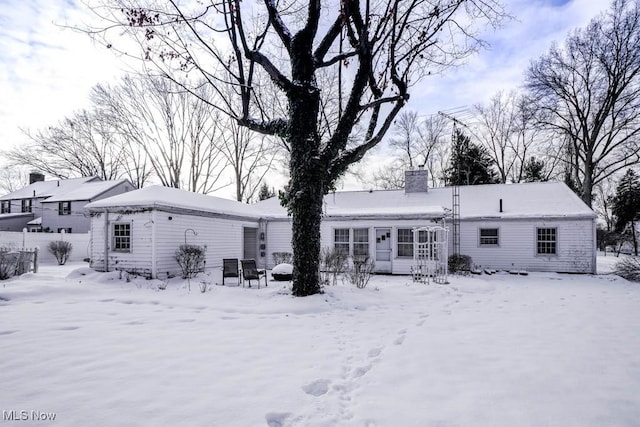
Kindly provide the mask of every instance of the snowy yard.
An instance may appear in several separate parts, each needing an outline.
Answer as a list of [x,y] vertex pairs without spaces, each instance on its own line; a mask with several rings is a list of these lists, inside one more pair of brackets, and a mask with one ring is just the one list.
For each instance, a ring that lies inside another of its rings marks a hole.
[[407,277],[375,276],[364,291],[342,285],[328,288],[326,294],[300,299],[291,297],[285,284],[273,282],[263,289],[214,286],[202,295],[195,279],[188,293],[185,281],[173,280],[166,290],[157,290],[158,281],[122,280],[115,273],[99,274],[79,264],[62,267],[44,265],[39,273],[0,283],[0,405],[5,423],[9,417],[33,419],[36,413],[55,413],[55,422],[37,425],[92,426],[398,426],[640,426],[640,286],[611,275],[588,276],[535,273],[523,277],[506,274],[452,279],[449,285],[412,284]]

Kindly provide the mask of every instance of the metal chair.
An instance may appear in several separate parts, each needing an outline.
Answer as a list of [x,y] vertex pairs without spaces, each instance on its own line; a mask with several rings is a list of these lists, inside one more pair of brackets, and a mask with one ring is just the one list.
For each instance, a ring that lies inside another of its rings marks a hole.
[[237,279],[237,284],[240,285],[240,277],[238,263],[238,259],[223,259],[223,277],[222,281],[223,287],[225,284],[225,278],[229,277]]
[[253,259],[246,259],[242,260],[241,259],[243,286],[246,279],[249,282],[248,287],[251,287],[251,280],[257,280],[258,284],[258,289],[260,286],[260,278],[264,277],[265,286],[268,286],[267,281],[267,276],[265,270],[258,270],[256,266],[256,261]]

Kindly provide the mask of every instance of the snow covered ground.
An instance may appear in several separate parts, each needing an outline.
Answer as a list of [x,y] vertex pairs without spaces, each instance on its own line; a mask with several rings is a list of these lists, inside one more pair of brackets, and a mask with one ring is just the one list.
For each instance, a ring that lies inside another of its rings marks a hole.
[[[29,421],[18,425],[109,426],[527,426],[640,426],[640,286],[608,274],[593,276],[534,273],[527,276],[499,275],[451,278],[450,285],[414,285],[407,277],[375,276],[364,291],[345,285],[327,288],[324,295],[293,299],[286,283],[271,282],[261,289],[217,286],[218,277],[204,278],[211,283],[209,292],[200,293],[198,280],[192,280],[190,293],[186,281],[174,279],[164,291],[157,288],[163,282],[120,278],[117,273],[96,273],[79,264],[61,267],[44,265],[39,273],[0,283],[0,410],[4,411],[0,425],[21,417]],[[607,271],[615,260],[600,258],[600,271]],[[38,416],[56,419],[52,422],[35,421]]]

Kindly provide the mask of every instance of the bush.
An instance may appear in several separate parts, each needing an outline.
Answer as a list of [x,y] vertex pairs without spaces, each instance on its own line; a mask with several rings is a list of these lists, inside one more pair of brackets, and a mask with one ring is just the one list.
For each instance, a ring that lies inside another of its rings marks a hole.
[[640,257],[634,256],[627,256],[622,258],[616,263],[614,272],[618,275],[628,280],[633,281],[640,282]]
[[448,261],[448,269],[450,273],[467,273],[471,270],[472,266],[472,258],[467,255],[455,254],[449,256]]
[[363,258],[355,258],[353,262],[353,266],[347,271],[346,275],[346,279],[350,284],[354,285],[358,288],[361,289],[365,288],[369,280],[374,268],[374,263],[368,256]]
[[48,251],[55,256],[59,265],[64,265],[67,261],[72,251],[72,245],[70,242],[60,241],[51,241],[48,245]]
[[320,280],[323,286],[331,284],[335,286],[337,282],[337,276],[342,273],[343,273],[347,264],[347,255],[342,251],[330,247],[326,247],[321,250],[320,257]]
[[292,262],[292,257],[293,259],[292,253],[288,252],[273,252],[272,255],[274,262],[275,266],[284,263],[291,264]]
[[181,269],[183,279],[189,279],[194,277],[199,272],[204,271],[205,259],[205,250],[202,246],[185,244],[179,246],[175,253],[175,257]]

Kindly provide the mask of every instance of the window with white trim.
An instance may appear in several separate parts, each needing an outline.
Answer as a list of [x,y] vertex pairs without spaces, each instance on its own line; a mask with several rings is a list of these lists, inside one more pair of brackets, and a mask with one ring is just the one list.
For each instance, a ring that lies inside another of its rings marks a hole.
[[131,244],[131,227],[130,223],[114,223],[113,226],[113,245],[112,247],[114,251],[126,252],[130,252]]
[[347,255],[349,254],[350,244],[350,229],[334,229],[334,249],[343,253]]
[[9,200],[5,201],[2,201],[1,204],[0,213],[11,213],[11,201]]
[[353,257],[364,257],[369,256],[369,229],[365,228],[358,229],[353,229],[354,242],[353,243]]
[[499,228],[479,228],[479,246],[499,246]]
[[557,255],[557,228],[536,228],[537,242],[537,255]]
[[397,256],[400,257],[413,258],[413,233],[412,229],[406,228],[398,228],[397,231]]

